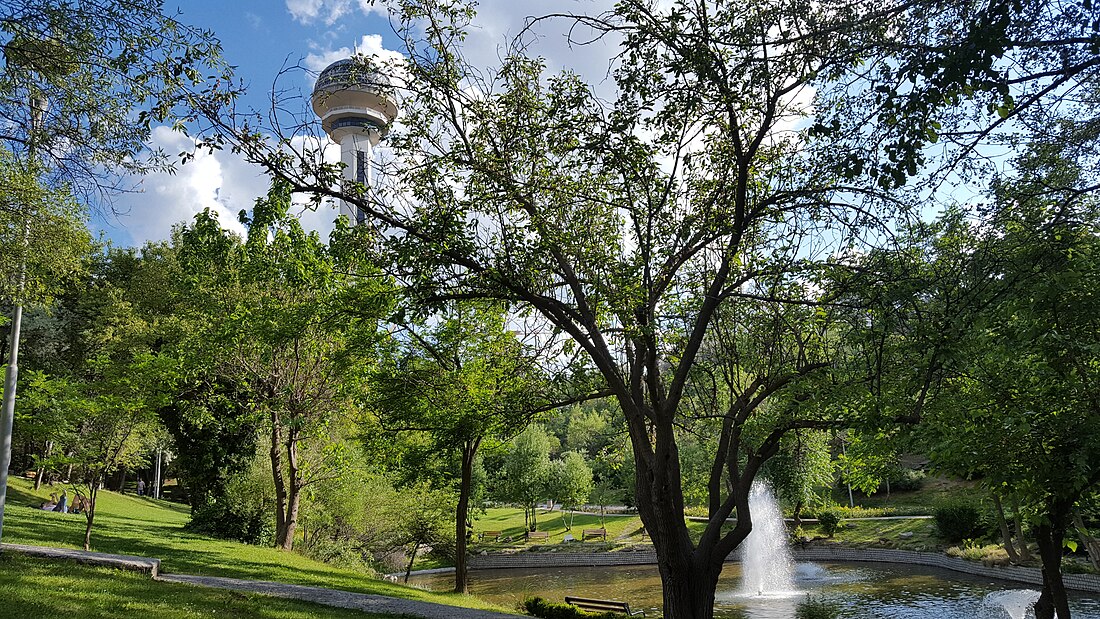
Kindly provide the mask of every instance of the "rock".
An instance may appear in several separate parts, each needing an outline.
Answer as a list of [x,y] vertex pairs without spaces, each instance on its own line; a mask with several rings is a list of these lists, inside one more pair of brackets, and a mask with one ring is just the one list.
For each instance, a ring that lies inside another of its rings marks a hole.
[[485,550],[481,550],[479,554],[481,556],[487,556],[488,554],[489,553]]
[[899,534],[899,538],[905,539],[909,539],[913,537],[914,533],[910,531],[906,531]]

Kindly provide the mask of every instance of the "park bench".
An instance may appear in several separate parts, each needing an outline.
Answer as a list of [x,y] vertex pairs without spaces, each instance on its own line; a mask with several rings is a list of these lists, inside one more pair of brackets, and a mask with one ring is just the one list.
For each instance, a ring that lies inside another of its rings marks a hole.
[[591,537],[597,537],[601,538],[606,541],[606,535],[607,537],[606,529],[602,528],[597,529],[582,529],[582,541]]
[[549,533],[544,531],[530,531],[526,533],[526,537],[527,541],[536,540],[534,539],[544,540],[548,541],[549,537]]
[[646,616],[644,611],[631,611],[628,603],[619,601],[595,599],[566,596],[565,602],[583,610],[602,612],[612,612],[623,613],[629,616]]
[[479,540],[489,538],[497,542],[502,534],[502,531],[484,531],[479,534]]

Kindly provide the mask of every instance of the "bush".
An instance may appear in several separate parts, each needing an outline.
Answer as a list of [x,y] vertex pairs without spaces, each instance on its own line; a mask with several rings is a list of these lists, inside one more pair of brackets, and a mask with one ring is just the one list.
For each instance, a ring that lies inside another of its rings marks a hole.
[[569,604],[550,602],[539,597],[525,599],[523,607],[528,614],[545,619],[622,619],[625,615],[618,613],[611,612],[595,613],[589,613]]
[[926,476],[924,471],[900,468],[890,478],[891,490],[900,492],[911,491],[916,491],[922,488]]
[[951,542],[959,542],[963,540],[983,537],[986,529],[982,513],[975,505],[967,502],[952,502],[937,507],[933,515],[939,532],[942,537]]
[[836,619],[839,615],[841,610],[839,605],[835,603],[809,598],[798,605],[796,612],[795,619]]
[[826,510],[821,512],[817,515],[820,527],[823,532],[830,537],[833,537],[836,532],[839,528],[842,519],[839,513],[834,510]]
[[238,541],[248,544],[267,546],[273,545],[275,536],[274,524],[271,520],[271,514],[262,509],[244,509],[239,505],[234,506],[223,502],[215,502],[193,509],[190,522],[184,527],[191,531],[220,538]]

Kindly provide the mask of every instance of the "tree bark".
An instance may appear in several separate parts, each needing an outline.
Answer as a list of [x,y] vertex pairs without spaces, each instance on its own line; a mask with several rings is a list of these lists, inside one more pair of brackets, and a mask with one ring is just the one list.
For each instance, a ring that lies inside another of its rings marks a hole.
[[1020,560],[1019,556],[1012,541],[1012,536],[1004,513],[1002,504],[999,497],[996,492],[991,493],[995,508],[995,513],[1002,536],[1005,549],[1010,559],[1013,564],[1019,564]]
[[[46,472],[45,466],[39,466],[36,472],[34,488],[37,492],[41,487],[42,479]],[[49,457],[53,448],[53,440],[48,440],[45,444],[43,455],[44,460]]]
[[271,462],[276,501],[276,547],[282,547],[286,538],[286,515],[287,493],[282,468],[282,461],[281,452],[282,448],[281,433],[277,412],[271,411],[271,430],[269,455]]
[[1080,541],[1086,552],[1090,562],[1094,569],[1100,570],[1100,543],[1088,531],[1079,512],[1074,509],[1073,516],[1073,523],[1079,537]]
[[414,543],[414,547],[411,554],[404,578],[404,583],[407,584],[410,576],[411,572],[418,550],[420,546],[420,541],[418,540]]
[[1065,531],[1065,514],[1062,510],[1056,509],[1049,512],[1053,524],[1047,523],[1040,524],[1036,530],[1036,536],[1042,561],[1043,589],[1040,597],[1035,606],[1036,619],[1054,619],[1056,612],[1058,619],[1070,619],[1068,600],[1061,573],[1062,550]]
[[288,493],[286,512],[284,519],[284,533],[280,541],[280,547],[285,550],[292,550],[294,542],[300,507],[301,492],[304,485],[298,460],[298,450],[299,438],[296,431],[290,430],[288,434],[286,445],[288,465]]
[[97,479],[88,484],[89,490],[89,494],[87,504],[87,508],[85,511],[86,523],[86,527],[83,546],[83,551],[89,551],[90,547],[91,533],[93,528],[99,483]]
[[1019,552],[1021,561],[1025,563],[1030,562],[1032,558],[1023,530],[1023,523],[1019,498],[1013,495],[1013,520],[1015,532],[1019,545]]
[[455,563],[455,593],[467,593],[468,586],[467,545],[469,528],[469,502],[472,489],[472,470],[480,439],[464,441],[462,457],[459,498],[456,509],[455,526],[456,540]]

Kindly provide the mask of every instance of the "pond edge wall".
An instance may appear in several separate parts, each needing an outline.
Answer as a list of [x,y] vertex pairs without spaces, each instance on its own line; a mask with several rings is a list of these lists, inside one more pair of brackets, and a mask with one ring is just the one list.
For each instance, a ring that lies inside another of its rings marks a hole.
[[[813,546],[803,549],[791,549],[796,561],[835,561],[876,562],[930,566],[973,575],[1027,584],[1042,587],[1042,575],[1039,569],[1014,566],[989,566],[976,562],[937,553],[887,549],[863,549],[823,546]],[[619,566],[657,564],[656,555],[653,549],[601,553],[541,552],[498,553],[470,556],[469,565],[471,570],[486,569]],[[1066,589],[1089,592],[1100,593],[1100,576],[1088,574],[1062,574]],[[737,561],[736,555],[726,561]]]

